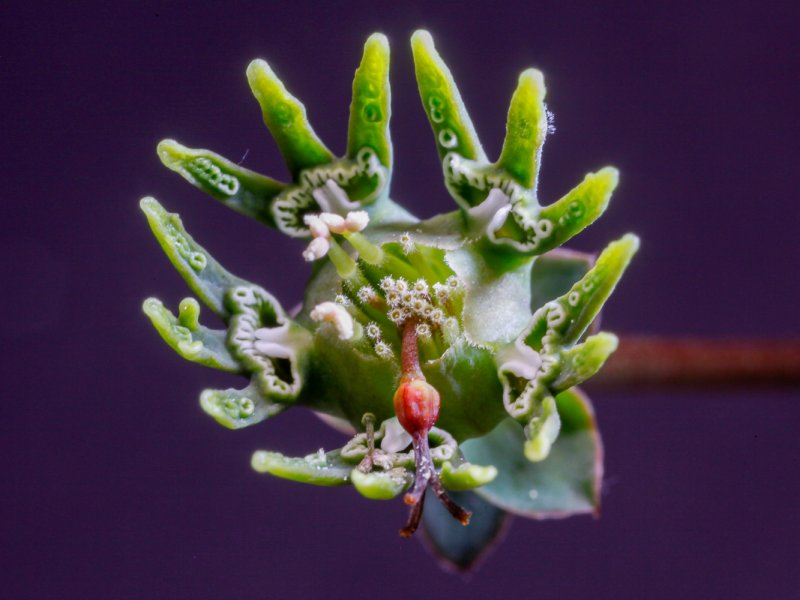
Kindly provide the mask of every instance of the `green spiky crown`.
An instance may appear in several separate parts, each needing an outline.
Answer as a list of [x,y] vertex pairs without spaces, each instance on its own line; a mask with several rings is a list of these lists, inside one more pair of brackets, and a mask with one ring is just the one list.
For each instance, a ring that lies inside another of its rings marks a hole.
[[[435,471],[445,488],[459,492],[476,488],[465,502],[532,516],[572,514],[597,509],[602,462],[600,445],[589,400],[574,387],[595,374],[618,344],[612,333],[591,333],[590,327],[639,245],[631,233],[610,244],[596,259],[559,248],[603,213],[619,176],[613,167],[590,174],[558,201],[542,206],[536,194],[541,149],[549,127],[542,73],[531,68],[521,73],[508,113],[506,136],[499,159],[491,163],[484,153],[452,77],[426,32],[415,32],[412,46],[421,101],[432,128],[446,187],[458,209],[421,222],[390,198],[392,151],[390,136],[389,44],[382,34],[370,36],[354,80],[346,154],[337,159],[313,132],[302,104],[291,95],[265,61],[252,61],[246,73],[265,122],[287,162],[293,180],[286,184],[246,169],[210,151],[188,148],[168,139],[158,145],[158,154],[165,165],[227,206],[292,236],[310,240],[302,256],[314,266],[300,313],[290,316],[265,289],[229,273],[189,236],[177,215],[167,213],[153,197],[140,203],[164,251],[198,297],[225,322],[227,330],[208,329],[199,323],[199,303],[192,297],[181,302],[177,317],[152,297],[144,302],[144,310],[167,343],[186,359],[247,377],[244,389],[206,390],[200,395],[203,409],[227,428],[240,428],[258,423],[296,404],[308,406],[354,435],[341,449],[293,459],[265,450],[254,453],[252,467],[261,472],[318,485],[351,484],[367,498],[385,499],[397,496],[418,477],[408,432],[398,425],[392,400],[403,373],[404,336],[412,329],[421,376],[442,395],[437,424],[426,433]],[[429,535],[436,537],[440,523],[426,522]]]

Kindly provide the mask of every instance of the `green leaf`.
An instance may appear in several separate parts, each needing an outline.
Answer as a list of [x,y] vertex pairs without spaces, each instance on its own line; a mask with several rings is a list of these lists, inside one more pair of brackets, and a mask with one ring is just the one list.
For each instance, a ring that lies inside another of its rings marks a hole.
[[260,473],[268,473],[278,477],[299,482],[323,486],[334,486],[348,484],[353,466],[340,460],[338,451],[333,451],[326,454],[321,450],[319,452],[300,458],[287,457],[277,452],[259,451],[254,453],[251,462],[252,468]]
[[587,397],[575,388],[558,394],[556,401],[561,421],[561,432],[545,461],[533,463],[526,459],[521,449],[525,441],[522,427],[512,419],[507,419],[487,436],[465,442],[461,446],[464,455],[471,462],[496,465],[498,472],[497,479],[474,492],[496,506],[512,513],[534,518],[563,517],[575,514],[598,512],[599,508],[602,471],[602,447],[592,407]]
[[440,159],[453,152],[469,160],[485,161],[485,156],[470,118],[463,103],[455,82],[448,68],[436,50],[431,36],[427,31],[417,30],[412,36],[411,41],[417,81],[422,103],[434,132]]
[[194,185],[229,207],[247,216],[273,227],[275,222],[271,212],[272,200],[285,188],[284,184],[244,168],[208,150],[188,148],[173,140],[163,140],[158,144],[157,151],[162,163]]
[[219,423],[230,429],[238,429],[259,423],[283,411],[287,405],[271,401],[264,397],[259,391],[258,385],[254,382],[242,390],[233,389],[219,390],[208,389],[203,391],[200,398],[200,402],[202,409]]
[[455,520],[433,496],[427,500],[422,522],[425,539],[435,554],[445,566],[461,571],[469,571],[487,553],[502,534],[511,517],[507,513],[474,493],[468,492],[451,492],[450,496],[459,505],[472,512],[470,524],[465,527]]
[[388,42],[383,34],[372,34],[365,44],[362,61],[355,75],[353,83],[353,94],[350,112],[347,152],[348,159],[354,160],[365,146],[373,150],[384,167],[390,169],[392,165],[392,147],[389,135],[390,104],[389,63],[390,52]]
[[228,272],[203,248],[194,241],[184,228],[179,215],[167,212],[153,197],[145,197],[140,202],[140,207],[145,214],[153,232],[167,256],[197,296],[218,315],[225,319],[229,314],[224,305],[225,294],[228,289],[242,285],[248,286],[252,285]]
[[548,123],[544,99],[546,90],[542,73],[534,69],[527,69],[520,75],[518,85],[512,97],[507,120],[505,140],[497,166],[507,172],[522,186],[529,189],[535,189],[540,165],[542,147],[547,133]]
[[553,301],[549,302],[534,314],[532,327],[525,338],[525,344],[537,351],[541,350],[543,337],[547,334],[552,346],[568,346],[578,341],[597,315],[617,284],[639,246],[639,238],[632,234],[628,234],[608,245],[597,260],[593,268],[565,294]]
[[536,248],[537,254],[546,252],[560,246],[594,222],[606,209],[611,196],[618,182],[618,171],[611,167],[606,167],[598,172],[588,174],[580,184],[559,200],[541,210],[537,218],[539,222],[548,221],[552,226],[552,232],[539,243]]
[[333,155],[315,134],[307,118],[305,107],[299,100],[289,93],[284,85],[265,61],[258,59],[250,63],[247,70],[247,77],[253,93],[261,107],[264,122],[277,143],[291,173],[297,177],[302,170],[332,162]]
[[482,466],[469,463],[465,463],[455,466],[449,461],[445,461],[442,466],[440,476],[442,483],[448,490],[459,491],[467,491],[484,485],[495,479],[497,475],[497,469],[493,466]]
[[602,332],[593,336],[588,337],[584,343],[579,344],[568,350],[563,351],[560,357],[559,374],[550,385],[551,389],[558,391],[565,390],[581,383],[597,373],[611,354],[615,351],[618,345],[618,338],[610,333]]
[[403,468],[397,468],[386,471],[375,470],[365,473],[356,468],[350,474],[351,482],[358,492],[368,499],[379,500],[390,500],[397,496],[411,484],[413,475]]
[[159,333],[169,346],[185,359],[222,370],[237,373],[241,372],[242,368],[225,346],[227,332],[223,330],[213,330],[198,324],[199,304],[192,298],[185,298],[180,305],[180,316],[176,318],[157,298],[148,298],[143,304],[143,310]]

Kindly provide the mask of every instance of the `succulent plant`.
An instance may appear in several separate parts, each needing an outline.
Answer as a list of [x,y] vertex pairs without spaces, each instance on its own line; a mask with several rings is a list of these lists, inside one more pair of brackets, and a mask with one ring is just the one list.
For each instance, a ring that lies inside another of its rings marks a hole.
[[[204,390],[200,398],[202,409],[224,426],[235,429],[256,424],[296,404],[310,407],[335,426],[350,430],[352,436],[342,448],[295,458],[268,451],[255,451],[251,464],[256,471],[317,485],[351,485],[367,499],[391,499],[403,493],[412,513],[401,534],[409,537],[421,522],[431,544],[456,566],[467,567],[496,536],[508,512],[537,518],[597,511],[602,470],[602,449],[590,402],[575,386],[593,375],[617,346],[615,335],[593,332],[593,322],[638,247],[638,238],[629,234],[610,244],[597,258],[559,248],[604,212],[618,178],[610,167],[591,174],[559,200],[543,206],[536,195],[541,149],[549,128],[543,76],[533,68],[523,72],[512,96],[502,152],[495,163],[486,158],[451,75],[427,32],[417,31],[411,41],[420,96],[432,128],[446,187],[457,204],[456,210],[421,221],[389,197],[392,166],[388,41],[380,33],[369,37],[354,80],[346,155],[336,158],[310,127],[303,105],[288,92],[266,61],[254,60],[246,75],[266,124],[286,160],[293,180],[286,183],[252,172],[208,150],[188,148],[170,139],[160,142],[157,153],[165,165],[220,202],[290,236],[310,240],[302,256],[313,267],[301,310],[290,315],[266,289],[231,274],[188,234],[177,215],[169,213],[152,197],[140,204],[162,248],[198,298],[226,323],[226,331],[200,325],[198,300],[183,299],[175,316],[157,298],[146,299],[143,309],[165,341],[184,358],[248,378],[243,389]],[[441,503],[422,513],[428,487]]]

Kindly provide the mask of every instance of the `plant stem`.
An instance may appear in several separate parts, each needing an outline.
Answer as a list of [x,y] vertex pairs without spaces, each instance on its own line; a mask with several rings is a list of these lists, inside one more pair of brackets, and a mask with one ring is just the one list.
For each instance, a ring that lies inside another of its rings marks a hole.
[[619,347],[596,376],[589,381],[587,387],[622,389],[633,389],[642,387],[664,389],[680,387],[800,386],[800,340],[678,338],[631,335],[620,337]]

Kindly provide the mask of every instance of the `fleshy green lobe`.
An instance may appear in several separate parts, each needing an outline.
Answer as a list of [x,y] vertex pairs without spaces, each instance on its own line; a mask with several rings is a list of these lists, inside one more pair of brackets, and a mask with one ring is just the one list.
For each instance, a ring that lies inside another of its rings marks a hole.
[[270,210],[272,199],[284,189],[284,184],[244,168],[208,150],[188,148],[173,140],[163,140],[157,147],[158,156],[164,165],[182,176],[188,181],[232,209],[273,227],[275,223]]
[[252,456],[251,465],[254,470],[261,473],[268,473],[278,477],[304,483],[325,486],[343,485],[349,483],[352,466],[342,462],[339,458],[337,450],[326,454],[320,452],[301,458],[295,458],[287,457],[277,452],[257,451]]
[[488,435],[462,444],[462,450],[469,461],[494,465],[498,468],[498,477],[475,492],[496,506],[518,515],[536,518],[566,517],[575,514],[598,512],[602,474],[602,446],[589,399],[575,388],[561,393],[555,398],[562,425],[560,435],[553,445],[547,458],[540,462],[531,462],[519,451],[525,440],[522,428],[513,419],[507,419]]
[[360,150],[365,147],[372,148],[385,168],[392,168],[392,148],[389,133],[389,122],[391,111],[390,101],[389,66],[390,53],[388,41],[383,34],[373,34],[366,42],[361,63],[355,74],[349,123],[347,153],[348,158],[355,160]]
[[373,471],[365,473],[356,468],[352,470],[350,477],[352,484],[360,494],[369,499],[378,500],[389,500],[394,498],[409,486],[412,480],[411,474],[402,469],[398,469],[387,471]]
[[464,105],[454,80],[448,68],[436,50],[431,36],[427,31],[419,30],[412,35],[411,41],[417,81],[423,106],[433,129],[440,159],[450,152],[454,152],[468,159],[484,161],[485,157],[473,125]]
[[207,251],[194,241],[184,228],[180,218],[177,214],[169,213],[151,196],[141,199],[140,206],[145,215],[155,236],[169,259],[198,297],[218,315],[224,318],[229,314],[224,304],[225,293],[230,288],[242,285],[247,286],[252,285],[226,271]]
[[558,343],[567,346],[577,342],[597,315],[605,302],[613,291],[639,246],[639,238],[631,233],[610,244],[601,254],[592,269],[564,295],[543,307],[534,315],[535,323],[524,342],[538,352],[542,346],[542,339],[549,329],[558,337]]
[[237,373],[243,370],[225,346],[227,332],[223,330],[213,330],[200,325],[198,321],[199,313],[199,304],[192,298],[186,298],[180,303],[179,317],[175,317],[157,298],[149,298],[143,304],[143,310],[159,333],[169,346],[185,359],[222,370]]
[[559,200],[552,204],[543,208],[537,217],[540,221],[545,219],[551,222],[554,231],[537,246],[537,254],[549,251],[561,245],[590,225],[605,211],[611,196],[618,182],[618,171],[611,167],[607,167],[595,173],[588,174],[582,182]]
[[330,163],[333,159],[333,155],[317,137],[308,121],[305,108],[301,102],[288,92],[285,86],[265,61],[258,59],[250,63],[247,70],[247,77],[253,93],[261,107],[264,122],[277,143],[290,171],[295,177],[304,169]]
[[286,405],[269,401],[260,394],[257,384],[253,383],[243,390],[232,389],[220,390],[207,389],[203,391],[200,398],[200,403],[203,410],[220,424],[230,429],[238,429],[259,423],[283,411]]
[[464,463],[456,467],[448,461],[443,463],[440,475],[442,483],[448,490],[461,491],[471,490],[484,485],[495,479],[497,475],[497,469],[493,466],[484,466],[468,463]]
[[523,186],[530,189],[535,187],[540,164],[541,151],[548,128],[546,108],[544,104],[545,86],[542,72],[529,68],[520,75],[518,85],[512,97],[507,122],[505,141],[497,166],[504,170]]
[[566,390],[585,381],[597,373],[611,354],[615,351],[618,345],[618,340],[616,336],[610,333],[604,332],[588,337],[585,342],[577,345],[561,353],[559,374],[550,385],[551,389],[558,391]]

